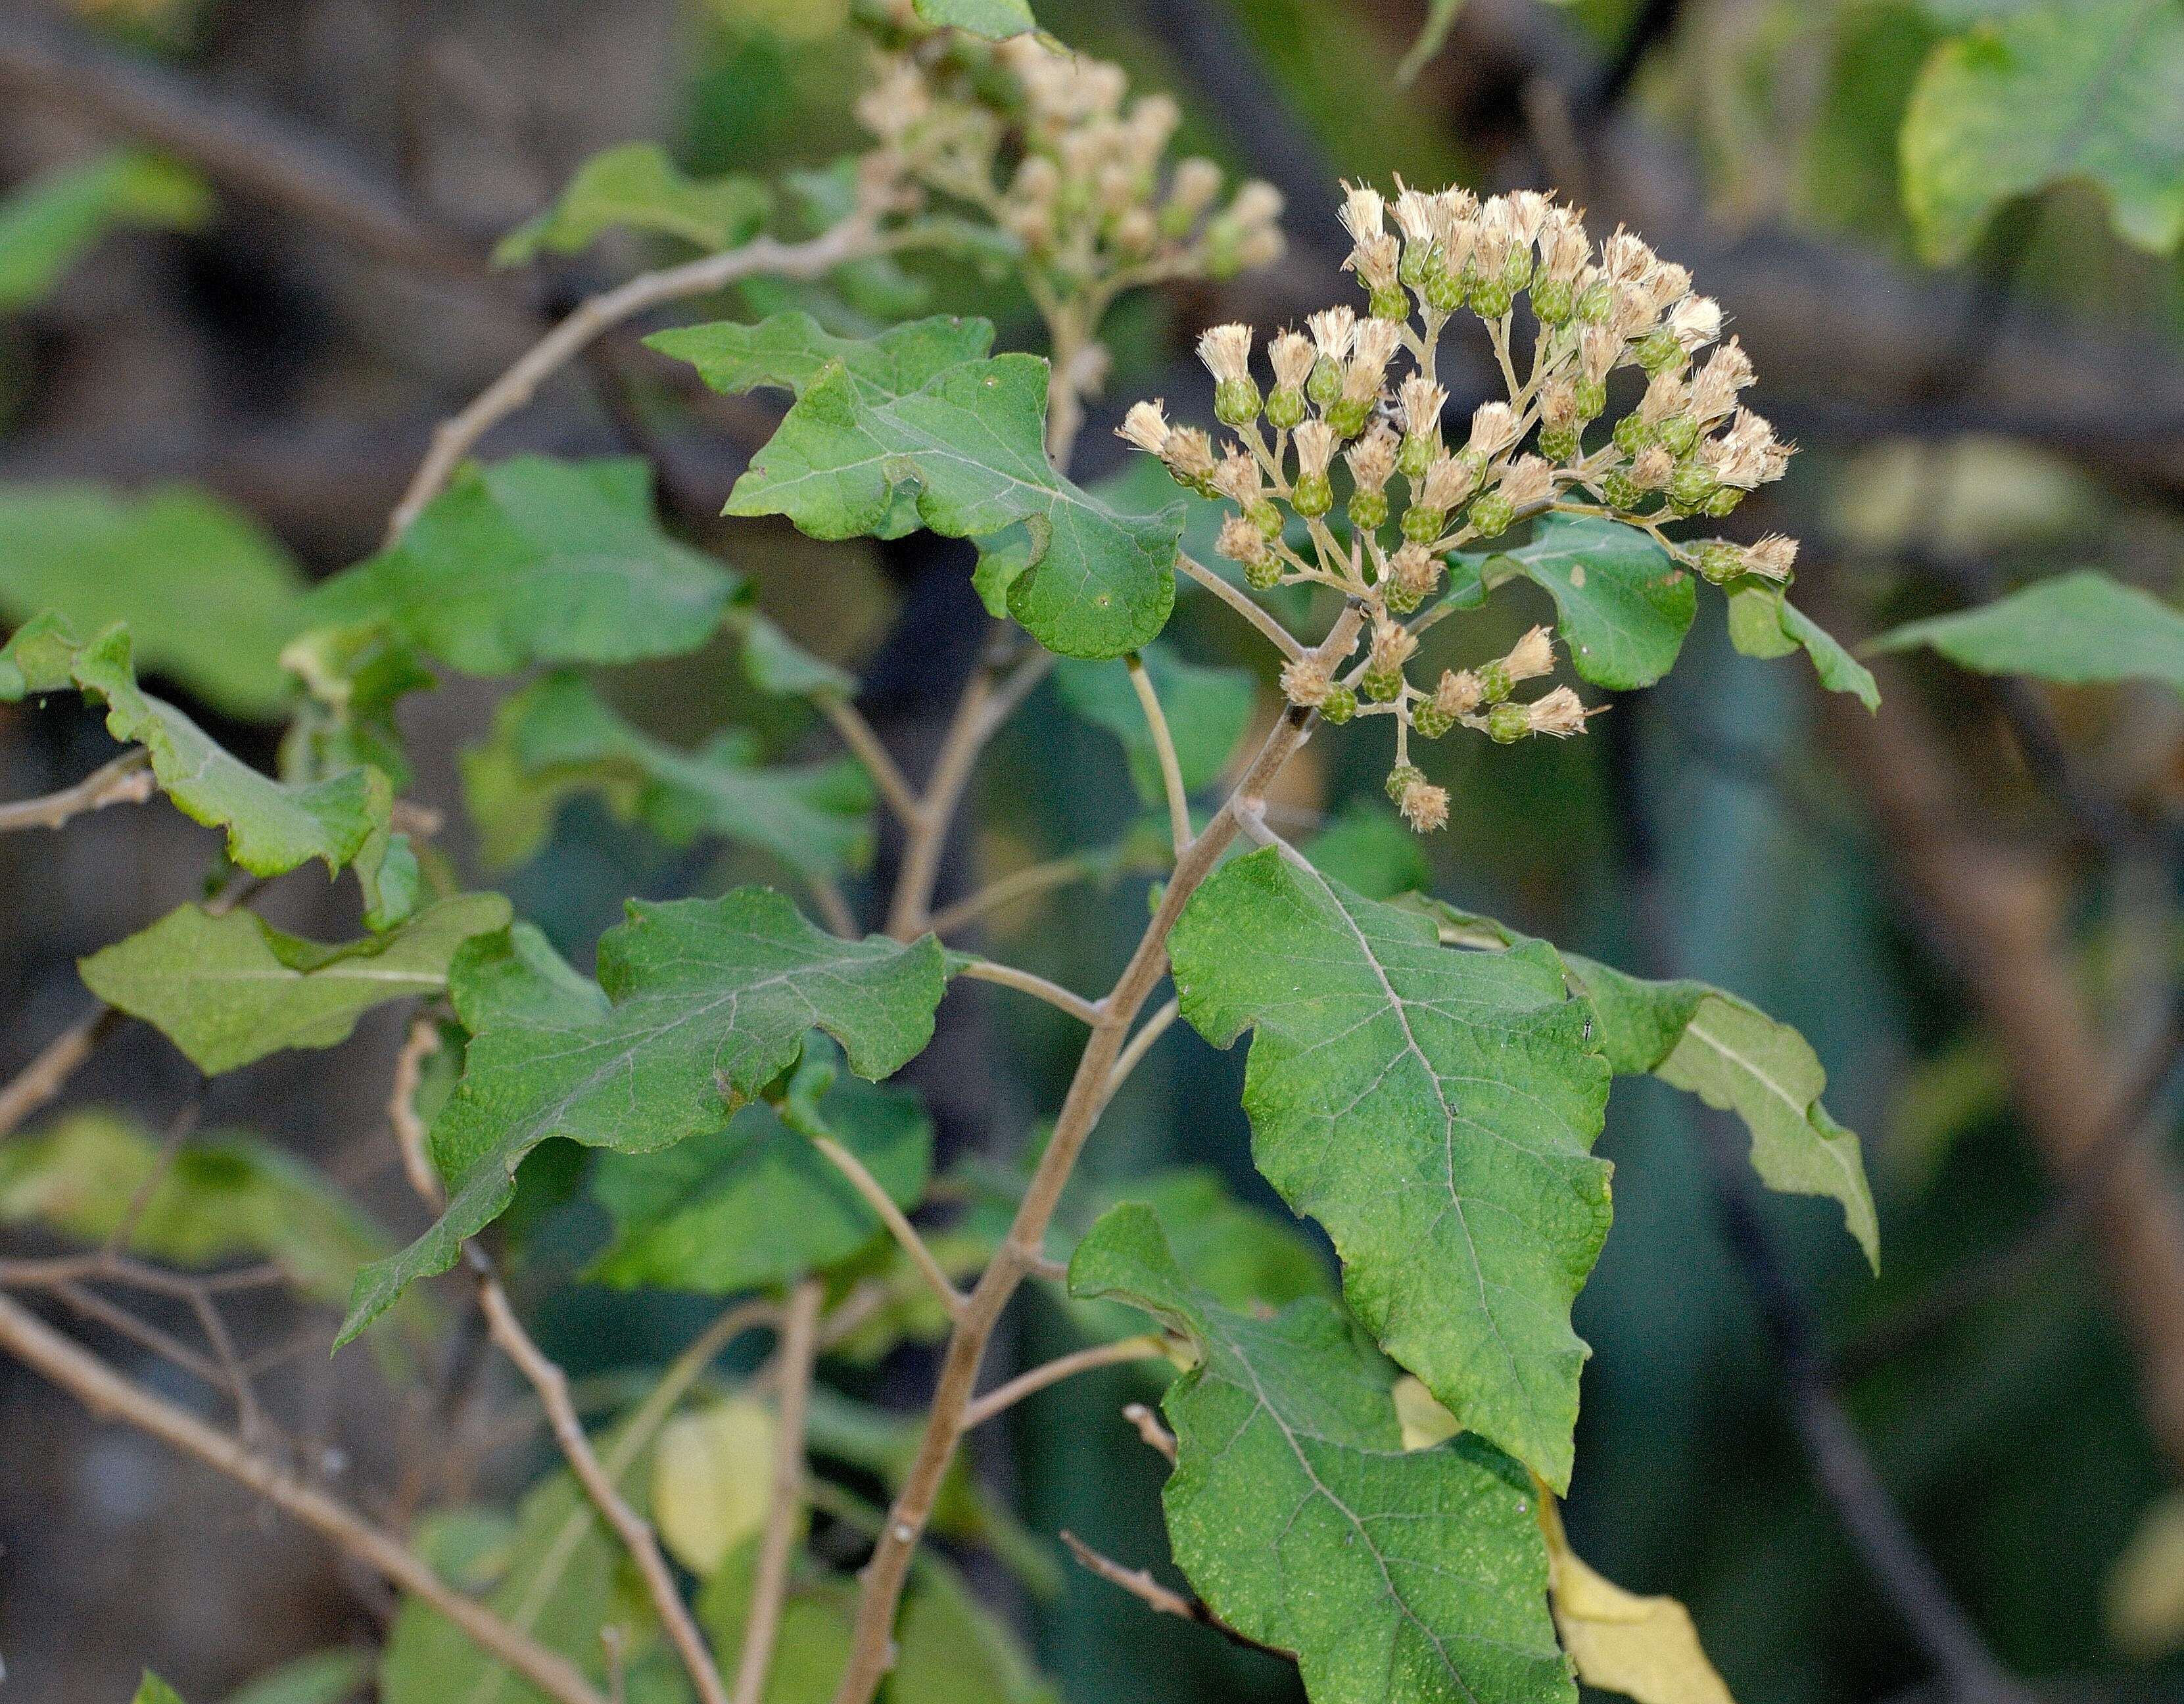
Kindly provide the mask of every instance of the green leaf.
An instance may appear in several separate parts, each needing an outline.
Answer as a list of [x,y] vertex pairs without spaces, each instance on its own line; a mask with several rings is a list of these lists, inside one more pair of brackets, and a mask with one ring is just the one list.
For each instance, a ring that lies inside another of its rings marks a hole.
[[502,867],[530,858],[545,840],[560,803],[577,793],[598,793],[623,820],[638,820],[671,844],[688,845],[704,834],[771,853],[794,870],[830,876],[865,865],[872,852],[872,788],[863,767],[847,756],[810,765],[761,766],[756,760],[756,737],[745,730],[726,730],[694,752],[684,752],[640,732],[602,703],[582,677],[566,673],[547,677],[503,704],[492,739],[463,755],[467,798],[488,863]]
[[[1158,695],[1175,749],[1185,791],[1195,794],[1217,779],[1250,725],[1256,699],[1256,680],[1247,669],[1204,666],[1185,660],[1164,644],[1153,643],[1140,654],[1146,672]],[[1141,798],[1156,805],[1165,797],[1157,755],[1143,708],[1123,661],[1064,660],[1056,670],[1056,686],[1064,703],[1080,717],[1116,736],[1123,745],[1132,779]]]
[[43,616],[22,627],[0,652],[0,703],[70,688],[107,704],[106,728],[118,740],[143,744],[158,782],[178,808],[199,823],[226,829],[228,856],[254,876],[279,875],[316,857],[335,873],[359,854],[387,820],[392,794],[384,775],[362,768],[304,787],[286,786],[254,770],[223,749],[179,709],[142,691],[135,680],[130,632],[119,625],[81,644],[64,621]]
[[606,1016],[612,1006],[604,991],[563,961],[536,925],[519,921],[504,931],[477,936],[458,949],[448,972],[449,996],[465,1027],[473,1034],[520,1026],[575,1029]]
[[1752,1133],[1752,1165],[1768,1187],[1777,1191],[1828,1197],[1841,1204],[1847,1228],[1877,1272],[1880,1256],[1876,1213],[1857,1136],[1834,1122],[1820,1102],[1826,1074],[1802,1034],[1733,995],[1697,981],[1644,981],[1574,955],[1564,954],[1564,964],[1591,1000],[1599,1020],[1603,1053],[1617,1074],[1653,1074],[1719,1110],[1736,1111]]
[[1346,1296],[1360,1319],[1467,1427],[1518,1456],[1557,1487],[1567,1484],[1585,1345],[1570,1328],[1568,1312],[1609,1228],[1608,1167],[1588,1152],[1602,1126],[1609,1072],[1588,1034],[1589,1008],[1567,997],[1560,962],[1541,944],[1486,954],[1442,948],[1434,922],[1416,912],[1362,899],[1277,848],[1233,860],[1205,884],[1178,921],[1170,949],[1183,1015],[1217,1047],[1255,1028],[1244,1094],[1258,1167],[1293,1208],[1324,1225],[1344,1261]]
[[922,1557],[897,1629],[898,1659],[888,1679],[888,1704],[1061,1704],[1059,1690],[1039,1674],[1010,1627],[977,1600],[955,1569],[928,1556]]
[[462,1245],[507,1207],[521,1159],[551,1136],[638,1154],[716,1131],[800,1056],[805,1033],[816,1025],[844,1045],[850,1067],[870,1080],[889,1075],[926,1046],[945,980],[944,956],[932,937],[907,946],[879,938],[839,941],[805,920],[785,898],[766,888],[744,888],[716,899],[629,904],[628,921],[601,938],[599,981],[612,1005],[606,1012],[579,1015],[575,1000],[557,1004],[547,1016],[483,1031],[470,1044],[463,1078],[431,1131],[434,1160],[454,1186],[443,1217],[406,1250],[359,1273],[341,1341],[347,1342],[415,1279],[448,1269]]
[[228,1696],[226,1704],[344,1704],[363,1692],[370,1679],[373,1665],[370,1653],[354,1649],[332,1649],[297,1658]]
[[42,611],[55,615],[80,633],[127,622],[142,667],[170,678],[214,708],[242,719],[271,720],[280,716],[294,690],[279,663],[281,651],[301,625],[302,575],[287,553],[244,511],[211,493],[183,486],[164,486],[132,497],[90,485],[20,485],[0,487],[0,617],[20,624]]
[[1730,631],[1733,643],[1741,654],[1765,658],[1785,655],[1799,648],[1805,649],[1823,686],[1830,691],[1855,694],[1869,711],[1877,711],[1880,697],[1874,677],[1831,634],[1790,603],[1780,587],[1749,581],[1731,589]]
[[2107,196],[2115,231],[2127,242],[2157,253],[2174,250],[2184,236],[2184,13],[2173,0],[2048,0],[1980,25],[1966,36],[1938,45],[1924,67],[1905,116],[1902,141],[1903,197],[1927,259],[1941,263],[1964,258],[1999,203],[2067,178],[2089,179]]
[[1162,1497],[1175,1559],[1215,1613],[1249,1637],[1295,1652],[1312,1704],[1574,1704],[1575,1693],[1546,1608],[1547,1559],[1522,1468],[1474,1438],[1407,1452],[1391,1392],[1394,1373],[1331,1303],[1304,1300],[1266,1319],[1219,1309],[1186,1284],[1150,1209],[1125,1204],[1094,1227],[1069,1262],[1072,1295],[1128,1300],[1192,1342],[1199,1363],[1174,1383],[1162,1405],[1177,1437],[1177,1466]]
[[649,467],[639,459],[568,462],[527,454],[492,465],[466,465],[393,546],[315,588],[305,606],[315,622],[338,625],[382,622],[415,646],[468,674],[503,675],[539,662],[621,663],[694,650],[711,636],[740,581],[732,571],[661,532],[651,502]]
[[216,209],[209,192],[198,174],[164,157],[125,149],[48,172],[0,197],[0,314],[21,310],[44,298],[104,235],[125,226],[193,231],[209,223]]
[[35,1223],[75,1242],[100,1245],[131,1224],[131,1207],[143,1195],[125,1247],[133,1255],[188,1268],[210,1267],[245,1257],[280,1262],[301,1292],[318,1300],[337,1300],[346,1290],[358,1262],[385,1252],[387,1239],[328,1180],[296,1157],[247,1134],[226,1132],[198,1135],[166,1163],[161,1142],[125,1114],[86,1108],[66,1114],[47,1127],[0,1147],[0,1224]]
[[408,693],[432,688],[437,682],[409,644],[376,625],[315,628],[297,637],[281,654],[283,665],[302,681],[309,697],[295,707],[281,748],[281,772],[292,780],[317,780],[365,764],[385,771],[398,793],[407,788],[415,775],[396,717],[397,706]]
[[755,689],[770,696],[812,698],[853,696],[859,684],[853,675],[797,645],[776,623],[755,610],[746,609],[730,618],[743,638],[743,665],[746,678]]
[[814,537],[896,537],[917,523],[944,536],[989,540],[1021,527],[1022,564],[1006,586],[1007,610],[1049,649],[1070,657],[1110,658],[1141,647],[1158,633],[1173,607],[1179,504],[1145,518],[1120,514],[1053,471],[1044,452],[1047,364],[1028,354],[981,359],[993,335],[986,322],[939,317],[900,326],[862,344],[832,337],[805,315],[781,315],[755,327],[713,326],[660,335],[653,346],[694,362],[710,386],[730,393],[766,384],[792,388],[799,399],[737,484],[727,509],[732,515],[783,515]]
[[1150,1206],[1160,1221],[1178,1264],[1192,1285],[1223,1306],[1246,1311],[1277,1306],[1309,1296],[1332,1297],[1334,1287],[1323,1254],[1298,1222],[1238,1200],[1219,1173],[1209,1167],[1183,1166],[1122,1180],[1103,1193],[1109,1206],[1129,1199]]
[[2081,570],[2042,581],[1975,609],[1900,626],[1875,640],[1873,649],[1887,652],[1929,646],[1964,668],[1986,674],[2019,674],[2064,684],[2109,683],[2134,679],[2152,680],[2184,693],[2184,615],[2147,593],[2091,570]]
[[138,1690],[134,1696],[134,1704],[183,1704],[183,1701],[166,1682],[149,1670],[143,1672]]
[[632,142],[603,151],[581,165],[553,207],[507,234],[495,248],[492,261],[500,268],[524,265],[544,249],[567,255],[582,252],[610,228],[625,227],[675,237],[710,253],[738,248],[759,232],[772,206],[772,195],[764,182],[739,174],[702,181],[691,179],[655,142]]
[[462,942],[508,925],[509,903],[497,894],[476,894],[440,900],[398,928],[350,943],[331,946],[285,933],[247,910],[218,915],[187,905],[143,930],[83,959],[79,966],[86,985],[109,1005],[154,1025],[208,1075],[230,1071],[287,1048],[329,1048],[348,1038],[360,1014],[390,1000],[436,994],[445,988],[449,961]]
[[1038,28],[1028,0],[913,0],[914,11],[922,21],[933,26],[956,28],[989,39],[1006,39]]
[[614,1226],[612,1239],[589,1268],[588,1278],[620,1287],[654,1286],[720,1295],[791,1281],[854,1256],[885,1233],[880,1221],[838,1170],[811,1144],[814,1134],[830,1135],[859,1159],[898,1206],[908,1210],[922,1198],[931,1173],[932,1127],[915,1094],[865,1084],[840,1074],[834,1050],[822,1041],[811,1045],[782,1104],[747,1105],[723,1129],[685,1141],[663,1155],[604,1156],[593,1186]]
[[[828,1704],[849,1662],[857,1593],[854,1583],[830,1573],[793,1578],[776,1636],[775,1655],[760,1700],[762,1704]],[[722,1673],[733,1675],[739,1662],[755,1573],[756,1544],[738,1550],[707,1582],[697,1598],[697,1612]]]
[[1529,577],[1552,594],[1559,611],[1559,631],[1577,674],[1593,684],[1619,690],[1650,686],[1665,674],[1674,661],[1696,610],[1696,578],[1641,529],[1599,517],[1547,513],[1537,519],[1529,541],[1507,552],[1456,554],[1450,559],[1454,587],[1491,588],[1517,576]]
[[1432,870],[1418,836],[1407,829],[1392,812],[1367,799],[1351,799],[1328,825],[1300,848],[1308,860],[1324,875],[1369,899],[1387,899],[1428,887]]
[[1463,0],[1429,0],[1426,18],[1415,41],[1397,69],[1396,81],[1405,86],[1414,81],[1418,72],[1440,52],[1462,10]]

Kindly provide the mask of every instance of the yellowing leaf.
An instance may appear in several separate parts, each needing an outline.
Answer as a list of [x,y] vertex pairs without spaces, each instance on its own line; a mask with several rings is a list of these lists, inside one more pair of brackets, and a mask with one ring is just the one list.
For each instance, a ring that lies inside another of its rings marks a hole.
[[1462,1428],[1456,1417],[1433,1396],[1424,1383],[1414,1376],[1406,1374],[1397,1379],[1390,1389],[1406,1451],[1431,1449],[1457,1434]]
[[1550,1601],[1558,1633],[1580,1680],[1589,1686],[1621,1693],[1644,1704],[1734,1704],[1732,1696],[1702,1650],[1691,1615],[1682,1602],[1665,1595],[1644,1596],[1629,1592],[1593,1570],[1569,1548],[1554,1499],[1543,1484],[1536,1485],[1538,1517],[1549,1552]]
[[2184,1491],[2174,1492],[2152,1506],[2108,1578],[2105,1591],[2105,1618],[2110,1640],[2133,1661],[2152,1662],[2184,1646]]
[[710,1577],[738,1546],[762,1530],[768,1506],[776,1426],[772,1408],[747,1396],[727,1401],[677,1418],[661,1430],[652,1475],[652,1512],[661,1537],[676,1558],[700,1577]]

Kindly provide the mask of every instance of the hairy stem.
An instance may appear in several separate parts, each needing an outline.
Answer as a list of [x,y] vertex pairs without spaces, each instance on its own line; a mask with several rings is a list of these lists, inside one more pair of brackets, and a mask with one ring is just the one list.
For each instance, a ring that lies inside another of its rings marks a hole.
[[[1235,837],[1238,805],[1256,799],[1308,735],[1309,712],[1292,706],[1272,730],[1236,790],[1184,850],[1162,894],[1158,910],[1111,993],[1077,1066],[1053,1133],[1003,1244],[972,1292],[965,1313],[950,1333],[925,1432],[882,1535],[865,1570],[850,1656],[834,1704],[869,1704],[892,1662],[894,1623],[911,1561],[963,1431],[987,1345],[1006,1306],[1040,1256],[1045,1231],[1104,1102],[1126,1033],[1167,968],[1166,941],[1176,919]],[[1348,604],[1317,654],[1329,665],[1350,654],[1363,622],[1362,610]]]
[[558,1704],[606,1704],[602,1696],[569,1659],[542,1647],[481,1604],[449,1587],[417,1554],[343,1503],[172,1402],[143,1389],[51,1328],[18,1303],[0,1295],[0,1347],[82,1401],[94,1414],[120,1418],[244,1485],[315,1531],[404,1591],[426,1603]]

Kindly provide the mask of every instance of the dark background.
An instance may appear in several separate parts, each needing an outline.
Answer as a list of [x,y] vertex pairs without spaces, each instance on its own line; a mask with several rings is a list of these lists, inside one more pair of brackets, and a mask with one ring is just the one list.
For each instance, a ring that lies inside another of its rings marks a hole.
[[[1722,1194],[1703,1111],[1652,1083],[1618,1083],[1602,1150],[1615,1161],[1616,1228],[1577,1316],[1593,1346],[1568,1521],[1580,1550],[1618,1582],[1681,1596],[1745,1704],[1930,1697],[1961,1612],[2003,1664],[2060,1699],[2184,1698],[2184,1667],[2154,1643],[2125,1649],[2103,1611],[2110,1570],[2184,1467],[2184,1295],[2153,1250],[2183,1239],[2170,1094],[2182,706],[2154,691],[2036,695],[1930,668],[1886,670],[1881,720],[1816,692],[1804,665],[1736,657],[1710,598],[1677,673],[1563,748],[1455,754],[1455,820],[1426,849],[1438,893],[1642,973],[1704,976],[1802,1028],[1830,1069],[1829,1107],[1865,1139],[1886,1261],[1875,1283],[1826,1204]],[[1126,300],[1110,326],[1117,370],[1084,439],[1080,473],[1119,465],[1109,426],[1134,396],[1193,394],[1189,338],[1223,317],[1271,326],[1348,294],[1330,214],[1338,174],[1562,188],[1602,233],[1626,220],[1722,300],[1761,372],[1755,403],[1804,448],[1788,482],[1736,522],[1801,535],[1800,598],[1846,638],[2086,562],[2173,593],[2184,482],[2184,299],[2176,265],[2117,245],[2095,197],[2069,187],[2007,210],[1966,267],[1936,272],[1914,259],[1896,184],[1895,126],[1944,8],[1886,0],[1545,5],[1470,0],[1446,50],[1406,89],[1392,80],[1422,10],[1372,0],[1042,0],[1042,23],[1182,100],[1185,143],[1284,187],[1294,251],[1273,273]],[[847,110],[859,61],[838,0],[5,0],[0,6],[0,185],[135,131],[211,165],[222,212],[202,234],[114,237],[52,299],[0,326],[0,481],[192,479],[242,501],[319,573],[367,554],[437,420],[492,379],[554,313],[644,254],[610,248],[532,276],[491,276],[476,258],[600,147],[658,137],[699,171],[816,163],[857,142]],[[148,1662],[201,1701],[298,1652],[370,1636],[379,1590],[226,1485],[0,1367],[0,1698],[18,1704],[122,1699]],[[866,710],[900,752],[919,753],[968,665],[977,615],[956,546],[833,547],[711,521],[765,416],[692,403],[666,365],[611,340],[490,444],[653,455],[676,523],[737,562],[797,638],[864,672]],[[85,1006],[72,961],[194,895],[213,842],[170,812],[122,810],[0,843],[0,1073],[11,1073]],[[1026,1406],[984,1463],[1039,1532],[1069,1525],[1119,1556],[1159,1556],[1156,1462],[1112,1417],[1135,1386],[1118,1373]],[[209,1089],[206,1126],[249,1126],[306,1151],[406,1233],[415,1212],[386,1162],[382,1089],[402,1020],[379,1013],[338,1053],[283,1055]],[[1041,693],[996,749],[950,879],[1113,835],[1135,811],[1115,746]],[[1031,1616],[1048,1668],[1081,1703],[1286,1697],[1292,1679],[1078,1575]],[[253,1352],[296,1342],[265,1383],[286,1424],[326,1447],[369,1506],[421,1445],[418,1421],[359,1352],[326,1360],[332,1317],[264,1302],[237,1320]],[[951,1143],[1008,1151],[1056,1100],[1071,1061],[1045,1010],[957,996],[939,1058],[921,1068]],[[1117,1175],[1178,1157],[1215,1163],[1251,1189],[1235,1056],[1176,1031],[1108,1117],[1087,1164]],[[712,889],[744,867],[672,854],[581,809],[535,864],[497,881],[581,963],[626,896]],[[1104,986],[1143,914],[1142,883],[1011,915],[997,945],[1077,987]],[[558,1295],[540,1328],[579,1373],[640,1366],[679,1344],[699,1315],[576,1289]],[[0,709],[0,797],[41,793],[104,760],[93,719]],[[141,1028],[120,1036],[70,1092],[165,1122],[197,1090],[180,1056]],[[690,738],[742,709],[716,655],[628,682],[623,701],[658,731]],[[458,683],[409,717],[423,799],[454,808],[454,752],[484,729],[493,694]],[[1384,753],[1331,739],[1310,747],[1283,803],[1303,823],[1375,796]],[[267,897],[269,916],[331,938],[355,920],[300,875]],[[994,315],[1006,347],[1036,342],[1024,304],[942,276],[939,299]],[[1845,1536],[1880,1507],[1866,1467],[1906,1516],[1918,1555]],[[1245,656],[1236,628],[1199,610],[1177,634],[1200,657]],[[90,1338],[170,1393],[187,1384],[82,1321]],[[236,749],[270,764],[272,731],[212,721]],[[1030,1358],[1058,1326],[1031,1306],[1010,1351]],[[515,1487],[532,1462],[493,1459],[487,1487]],[[1828,1428],[1847,1410],[1864,1457]]]

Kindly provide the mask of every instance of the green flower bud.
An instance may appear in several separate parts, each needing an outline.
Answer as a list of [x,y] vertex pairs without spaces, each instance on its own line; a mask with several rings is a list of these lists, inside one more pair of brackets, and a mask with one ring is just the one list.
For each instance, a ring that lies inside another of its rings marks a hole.
[[1401,443],[1396,464],[1397,470],[1413,482],[1422,479],[1441,448],[1437,434],[1431,436],[1407,432]]
[[1404,244],[1398,266],[1398,278],[1402,284],[1415,289],[1420,287],[1435,267],[1439,259],[1438,245],[1430,242],[1407,242]]
[[1392,701],[1402,696],[1405,682],[1401,669],[1398,666],[1368,666],[1361,677],[1361,685],[1366,696],[1378,701]]
[[1427,304],[1431,309],[1444,315],[1453,314],[1463,306],[1469,286],[1462,275],[1452,272],[1444,265],[1439,268],[1425,280],[1424,295]]
[[1514,503],[1503,493],[1498,489],[1483,494],[1474,500],[1469,508],[1468,518],[1481,538],[1493,538],[1508,529],[1515,519]]
[[1655,442],[1658,435],[1654,426],[1642,419],[1637,412],[1634,411],[1619,419],[1613,428],[1613,440],[1616,447],[1628,454],[1635,455]]
[[1744,554],[1738,547],[1725,541],[1715,540],[1702,544],[1697,552],[1696,565],[1700,575],[1710,583],[1719,586],[1744,573]]
[[1479,684],[1483,701],[1496,704],[1507,698],[1514,685],[1506,659],[1498,659],[1479,666],[1472,671]]
[[1401,531],[1407,539],[1423,544],[1429,544],[1440,537],[1446,525],[1446,515],[1445,510],[1414,504],[1407,509],[1402,518]]
[[1278,559],[1270,554],[1259,562],[1245,565],[1244,574],[1246,583],[1252,589],[1262,593],[1272,590],[1279,584],[1282,571],[1282,565]]
[[1539,436],[1539,447],[1541,454],[1552,461],[1564,462],[1574,460],[1580,454],[1581,447],[1580,434],[1575,426],[1557,429],[1544,427]]
[[1262,496],[1252,500],[1243,509],[1244,518],[1269,539],[1279,537],[1283,531],[1283,521],[1279,509],[1271,498]]
[[1412,710],[1412,726],[1414,732],[1426,738],[1435,739],[1446,734],[1454,724],[1454,716],[1437,707],[1433,699],[1428,699],[1417,703]]
[[1505,261],[1499,281],[1511,291],[1512,294],[1523,291],[1532,279],[1535,269],[1534,255],[1529,246],[1514,248]]
[[1333,493],[1330,481],[1326,474],[1301,474],[1294,483],[1291,498],[1292,505],[1299,515],[1309,519],[1316,519],[1327,514],[1332,507]]
[[1745,494],[1741,488],[1729,485],[1720,485],[1704,500],[1700,511],[1711,517],[1719,518],[1724,517],[1732,513]]
[[1325,409],[1324,417],[1328,424],[1341,438],[1354,437],[1363,431],[1372,412],[1372,402],[1366,398],[1352,398],[1345,397],[1339,399]]
[[1370,492],[1360,490],[1353,493],[1347,504],[1348,517],[1356,527],[1367,532],[1374,531],[1385,523],[1390,512],[1388,498],[1384,492]]
[[1568,282],[1551,278],[1540,280],[1532,294],[1532,304],[1535,315],[1546,326],[1559,326],[1570,319],[1575,305],[1573,287]]
[[1368,293],[1368,314],[1372,318],[1406,321],[1410,316],[1412,303],[1408,295],[1399,285],[1371,290]]
[[1341,365],[1325,356],[1321,356],[1316,362],[1307,379],[1305,393],[1312,403],[1323,409],[1338,400],[1341,394],[1343,378]]
[[1606,381],[1581,378],[1574,386],[1574,401],[1579,419],[1588,421],[1599,416],[1604,410],[1607,404]]
[[1221,422],[1239,429],[1256,420],[1261,407],[1261,393],[1256,382],[1247,376],[1221,381],[1216,387],[1215,411]]
[[1415,611],[1424,602],[1424,589],[1420,587],[1407,587],[1400,582],[1391,581],[1384,587],[1384,600],[1390,613],[1399,615],[1407,615]]
[[1387,796],[1391,802],[1399,801],[1407,788],[1414,784],[1423,783],[1426,778],[1423,771],[1414,765],[1402,764],[1391,768],[1384,784]]
[[1326,722],[1339,726],[1348,722],[1355,715],[1357,706],[1355,690],[1346,684],[1336,683],[1329,687],[1318,709],[1319,715]]
[[1673,332],[1662,329],[1649,334],[1636,343],[1635,348],[1641,365],[1649,376],[1657,376],[1681,365],[1685,356],[1680,342]]
[[1619,510],[1635,511],[1644,502],[1646,493],[1624,473],[1611,472],[1602,480],[1601,489],[1604,498],[1610,506]]
[[1303,390],[1276,388],[1266,402],[1265,412],[1268,423],[1278,430],[1292,431],[1306,418],[1306,399]]
[[1696,445],[1699,433],[1698,423],[1691,415],[1685,414],[1673,416],[1661,424],[1660,441],[1671,454],[1680,458],[1688,455]]
[[1576,304],[1577,317],[1582,321],[1591,324],[1605,324],[1608,319],[1613,307],[1613,288],[1605,279],[1596,279],[1579,296]]
[[1687,463],[1678,468],[1671,481],[1669,496],[1671,502],[1685,510],[1696,510],[1703,506],[1716,487],[1718,482],[1712,473],[1702,465],[1696,463]]
[[1480,282],[1471,292],[1471,304],[1474,310],[1484,320],[1497,319],[1510,311],[1515,293],[1505,274],[1493,280]]
[[1524,705],[1509,703],[1497,703],[1488,710],[1486,718],[1488,735],[1497,743],[1507,744],[1515,743],[1527,737],[1531,731],[1529,716]]

